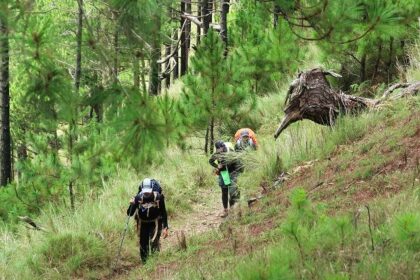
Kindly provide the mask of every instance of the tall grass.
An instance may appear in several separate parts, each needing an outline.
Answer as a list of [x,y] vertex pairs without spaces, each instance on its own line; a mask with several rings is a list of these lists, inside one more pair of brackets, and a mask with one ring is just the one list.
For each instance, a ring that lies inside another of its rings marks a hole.
[[411,82],[420,81],[420,42],[418,39],[414,44],[410,46],[408,52],[409,62],[409,66],[406,71],[402,71],[402,73],[406,75],[405,76],[408,82]]

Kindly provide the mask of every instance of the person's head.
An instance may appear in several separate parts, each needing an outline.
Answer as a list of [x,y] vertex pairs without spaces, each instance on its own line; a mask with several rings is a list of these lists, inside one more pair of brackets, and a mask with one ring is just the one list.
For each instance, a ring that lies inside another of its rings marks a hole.
[[216,153],[217,152],[222,152],[227,150],[225,145],[223,141],[221,140],[219,140],[215,142]]
[[241,141],[247,143],[249,140],[249,132],[246,130],[245,130],[241,132]]
[[152,179],[148,178],[144,178],[146,179],[143,179],[139,186],[139,191],[142,191],[152,189],[153,187]]

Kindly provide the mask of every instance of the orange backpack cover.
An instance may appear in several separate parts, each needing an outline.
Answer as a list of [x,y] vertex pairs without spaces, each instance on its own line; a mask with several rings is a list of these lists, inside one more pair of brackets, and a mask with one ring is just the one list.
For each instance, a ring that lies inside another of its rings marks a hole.
[[248,131],[249,136],[252,140],[254,142],[255,146],[258,146],[258,142],[257,141],[255,132],[252,129],[248,128],[241,128],[236,132],[234,137],[235,139],[235,143],[239,140],[243,131]]

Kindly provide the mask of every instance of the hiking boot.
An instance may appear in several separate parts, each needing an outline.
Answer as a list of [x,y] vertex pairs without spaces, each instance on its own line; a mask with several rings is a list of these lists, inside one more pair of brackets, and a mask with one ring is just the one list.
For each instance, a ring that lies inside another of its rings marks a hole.
[[221,215],[220,213],[220,217],[223,218],[227,217],[228,215],[228,211],[229,210],[225,209],[224,210],[222,213]]

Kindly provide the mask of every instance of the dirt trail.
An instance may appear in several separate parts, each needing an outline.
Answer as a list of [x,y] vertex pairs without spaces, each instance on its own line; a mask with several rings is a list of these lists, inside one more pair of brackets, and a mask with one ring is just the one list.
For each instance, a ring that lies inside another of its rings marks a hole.
[[[210,189],[202,190],[202,201],[199,203],[193,203],[192,205],[193,209],[188,213],[188,216],[181,218],[179,217],[173,220],[169,219],[169,225],[170,229],[168,238],[164,239],[161,238],[161,250],[165,251],[175,246],[178,246],[178,240],[177,236],[180,236],[181,232],[184,232],[187,242],[193,236],[218,228],[223,220],[220,216],[222,210],[220,189],[216,186],[215,186]],[[121,262],[119,271],[115,274],[104,279],[139,279],[138,271],[142,266],[138,261],[136,264],[132,263],[127,263]],[[157,270],[164,269],[164,267],[160,268],[158,266]],[[158,275],[162,272],[157,271]]]
[[209,190],[204,190],[202,193],[203,200],[199,203],[194,203],[192,210],[185,219],[180,220],[176,220],[173,222],[169,221],[170,227],[170,236],[166,240],[162,240],[161,244],[164,251],[167,248],[175,245],[178,243],[177,236],[183,231],[187,239],[194,235],[200,234],[219,227],[219,226],[223,220],[220,216],[222,210],[221,199],[221,194],[219,189],[215,187]]

